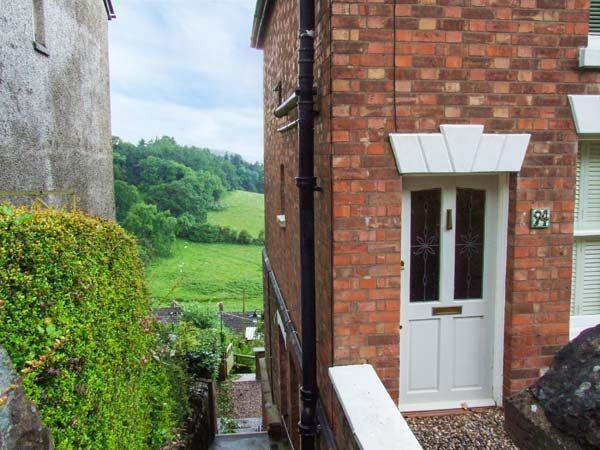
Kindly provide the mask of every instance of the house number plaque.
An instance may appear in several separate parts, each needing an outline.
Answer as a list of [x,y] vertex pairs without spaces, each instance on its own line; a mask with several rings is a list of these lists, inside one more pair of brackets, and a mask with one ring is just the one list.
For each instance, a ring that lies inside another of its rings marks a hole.
[[530,228],[535,229],[542,229],[550,227],[550,209],[532,208],[530,214]]

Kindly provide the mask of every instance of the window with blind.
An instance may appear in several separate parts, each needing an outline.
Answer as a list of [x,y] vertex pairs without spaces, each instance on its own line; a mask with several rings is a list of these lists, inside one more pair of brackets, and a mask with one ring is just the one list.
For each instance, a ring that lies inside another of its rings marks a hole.
[[577,316],[581,315],[600,314],[600,142],[596,143],[583,143],[579,153],[577,169],[577,179],[575,201],[575,238],[573,256],[573,269],[571,314]]
[[590,8],[589,29],[589,34],[600,34],[600,0],[591,0]]

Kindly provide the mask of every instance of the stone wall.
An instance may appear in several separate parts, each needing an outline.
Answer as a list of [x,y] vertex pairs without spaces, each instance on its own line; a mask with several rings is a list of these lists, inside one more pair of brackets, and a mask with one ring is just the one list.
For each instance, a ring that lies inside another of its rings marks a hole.
[[[72,202],[72,195],[76,195],[78,207],[95,215],[114,218],[114,203],[111,140],[109,86],[107,19],[105,7],[101,0],[44,0],[46,46],[49,56],[34,50],[34,18],[32,1],[10,0],[4,3],[0,15],[0,162],[0,191],[56,191],[56,195],[42,196],[42,200],[56,206]],[[6,194],[0,194],[0,201],[6,200]],[[23,197],[8,196],[14,200],[22,200]]]
[[202,450],[208,450],[214,440],[217,426],[216,407],[216,394],[214,382],[208,380],[205,382],[199,381],[194,383],[190,388],[190,415],[187,421],[186,427],[187,441],[186,448]]
[[37,408],[26,396],[8,355],[4,349],[0,346],[0,450],[26,449],[49,450],[53,448],[52,438],[49,431],[42,422]]

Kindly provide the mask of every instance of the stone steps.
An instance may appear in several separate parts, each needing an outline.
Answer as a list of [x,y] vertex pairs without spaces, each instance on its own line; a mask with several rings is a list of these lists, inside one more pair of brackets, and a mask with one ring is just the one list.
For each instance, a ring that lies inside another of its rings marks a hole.
[[209,450],[290,450],[291,448],[285,441],[273,439],[269,437],[268,433],[264,432],[257,432],[255,433],[246,433],[224,434],[220,434],[216,436],[214,441]]

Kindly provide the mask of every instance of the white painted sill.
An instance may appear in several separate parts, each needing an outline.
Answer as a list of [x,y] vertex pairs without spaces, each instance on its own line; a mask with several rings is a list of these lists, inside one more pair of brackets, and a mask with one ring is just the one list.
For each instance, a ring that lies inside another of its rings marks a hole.
[[574,236],[577,237],[587,237],[600,236],[600,229],[575,229],[574,232]]
[[600,35],[588,35],[588,46],[584,48],[579,48],[579,67],[587,69],[600,69]]
[[371,365],[337,366],[329,368],[329,376],[334,388],[357,445],[362,450],[422,450],[422,448],[395,404],[391,398]]
[[570,340],[572,340],[578,336],[582,331],[600,324],[600,315],[583,315],[579,316],[570,316]]

